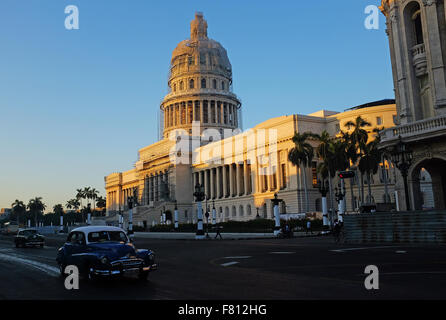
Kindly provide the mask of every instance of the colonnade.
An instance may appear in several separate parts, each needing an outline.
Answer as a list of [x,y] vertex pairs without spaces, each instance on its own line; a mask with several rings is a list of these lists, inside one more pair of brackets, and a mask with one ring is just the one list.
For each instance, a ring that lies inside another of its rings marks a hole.
[[237,127],[239,122],[237,111],[237,105],[228,102],[213,100],[196,100],[192,101],[190,100],[167,105],[164,106],[164,128],[168,128],[188,124],[192,124],[193,121],[199,121],[203,124],[220,124]]

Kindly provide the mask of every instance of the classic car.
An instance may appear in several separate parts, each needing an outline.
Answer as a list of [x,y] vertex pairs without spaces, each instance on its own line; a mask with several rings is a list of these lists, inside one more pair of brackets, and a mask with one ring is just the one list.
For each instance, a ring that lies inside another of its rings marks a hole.
[[56,260],[59,266],[62,277],[67,265],[75,265],[82,276],[89,280],[101,277],[122,276],[128,274],[137,274],[141,280],[146,280],[150,272],[156,270],[158,266],[155,262],[153,251],[144,249],[136,249],[134,245],[127,236],[124,230],[118,227],[100,226],[88,226],[74,229],[69,234],[66,242],[58,251]]
[[38,233],[36,229],[19,229],[16,236],[14,238],[14,242],[16,247],[38,246],[43,247],[44,245],[45,239],[44,241],[44,236]]

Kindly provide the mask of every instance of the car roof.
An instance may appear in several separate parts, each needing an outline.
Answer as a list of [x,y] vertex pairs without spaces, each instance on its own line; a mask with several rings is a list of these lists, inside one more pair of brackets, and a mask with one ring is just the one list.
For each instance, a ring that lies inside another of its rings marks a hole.
[[71,232],[81,232],[86,233],[104,231],[120,231],[125,232],[122,228],[110,226],[84,226],[86,227],[81,227],[73,229]]

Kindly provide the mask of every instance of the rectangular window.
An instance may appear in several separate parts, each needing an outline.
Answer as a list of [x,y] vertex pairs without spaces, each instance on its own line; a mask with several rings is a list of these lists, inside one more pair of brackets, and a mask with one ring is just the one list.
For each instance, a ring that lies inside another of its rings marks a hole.
[[281,188],[284,189],[287,187],[287,176],[286,167],[286,163],[282,163],[281,166],[282,185]]
[[277,168],[278,167],[274,166],[272,168],[272,189],[275,190],[277,189]]
[[376,118],[377,122],[377,125],[382,125],[382,117],[378,117]]

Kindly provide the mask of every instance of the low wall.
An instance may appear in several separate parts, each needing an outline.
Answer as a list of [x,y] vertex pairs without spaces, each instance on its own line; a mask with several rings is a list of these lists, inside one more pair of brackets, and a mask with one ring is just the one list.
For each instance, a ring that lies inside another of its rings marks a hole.
[[345,242],[351,243],[391,242],[396,243],[421,242],[442,243],[446,243],[446,211],[419,211],[415,212],[379,213],[344,215]]

